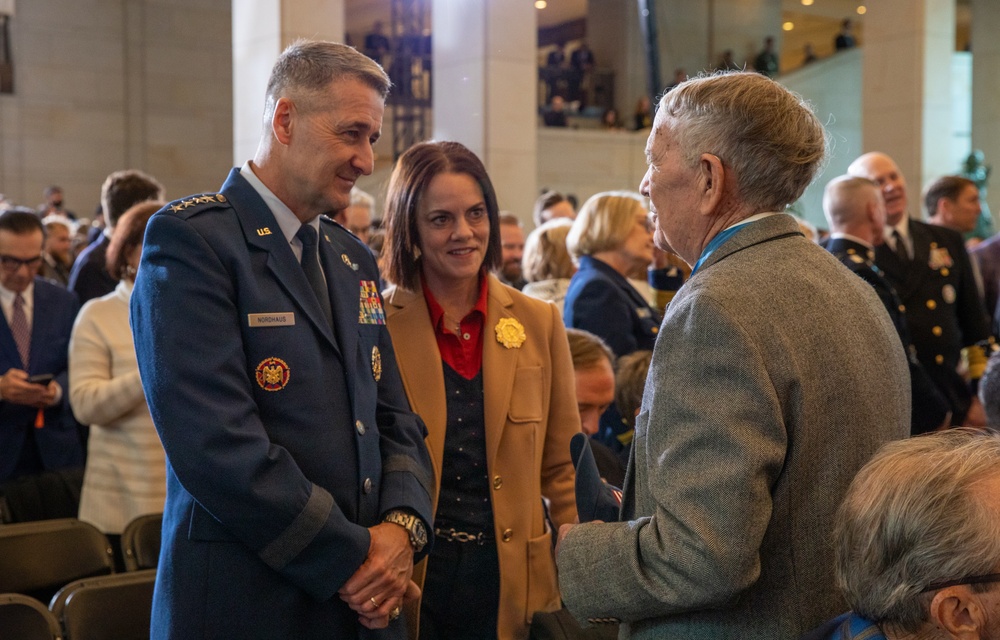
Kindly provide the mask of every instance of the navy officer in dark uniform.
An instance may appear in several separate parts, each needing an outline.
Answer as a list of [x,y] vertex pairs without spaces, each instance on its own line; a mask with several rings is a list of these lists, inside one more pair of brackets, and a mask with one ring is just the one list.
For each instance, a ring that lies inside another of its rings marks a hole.
[[425,553],[431,522],[431,466],[424,444],[425,426],[408,408],[385,322],[375,260],[360,240],[320,214],[347,207],[356,178],[373,170],[373,145],[379,136],[389,79],[377,64],[344,44],[298,41],[282,53],[268,82],[262,138],[254,158],[231,172],[220,192],[178,199],[151,218],[132,301],[132,325],[142,380],[151,413],[168,456],[168,486],[160,560],[153,605],[152,638],[403,638],[406,632],[399,611],[404,600],[419,594],[410,579],[414,558]]
[[[875,262],[896,291],[906,309],[907,324],[920,362],[951,404],[953,425],[985,426],[985,418],[981,404],[975,396],[975,386],[985,367],[987,349],[991,347],[990,323],[979,295],[973,271],[961,235],[954,231],[909,218],[906,181],[895,162],[884,153],[870,152],[856,159],[848,168],[849,174],[873,180],[880,187],[885,205],[887,224],[883,232],[884,243],[875,248]],[[963,348],[967,348],[971,385],[958,371]]]
[[853,272],[870,284],[885,307],[907,352],[911,384],[911,434],[915,435],[950,425],[951,415],[950,405],[935,385],[917,358],[907,327],[905,310],[896,293],[875,264],[875,246],[882,243],[882,234],[885,224],[885,212],[878,186],[866,178],[840,176],[830,181],[824,190],[823,208],[831,233],[825,248]]

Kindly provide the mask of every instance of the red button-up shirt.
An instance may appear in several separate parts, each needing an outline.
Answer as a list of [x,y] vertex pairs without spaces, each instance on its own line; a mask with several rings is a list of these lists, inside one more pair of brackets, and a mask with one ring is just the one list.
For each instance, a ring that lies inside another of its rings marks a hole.
[[458,373],[468,380],[474,378],[482,367],[483,333],[487,310],[488,287],[486,273],[481,273],[479,285],[479,296],[474,307],[460,322],[459,333],[455,333],[454,328],[446,326],[443,309],[434,297],[426,283],[422,283],[422,288],[429,312],[441,358]]

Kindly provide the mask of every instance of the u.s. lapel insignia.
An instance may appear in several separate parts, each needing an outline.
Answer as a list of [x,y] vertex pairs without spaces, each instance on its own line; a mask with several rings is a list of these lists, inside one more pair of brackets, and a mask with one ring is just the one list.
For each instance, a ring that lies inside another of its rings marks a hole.
[[385,316],[378,291],[377,282],[369,280],[360,280],[360,289],[359,324],[366,324],[385,325]]
[[523,327],[515,318],[501,318],[495,328],[496,338],[498,342],[508,349],[519,348],[525,342],[526,336]]
[[348,255],[346,253],[341,255],[342,261],[349,267],[353,270],[357,271],[359,267],[356,263],[352,262]]
[[380,351],[377,346],[373,346],[371,354],[371,362],[373,377],[376,382],[380,381],[382,373],[382,364]]
[[258,236],[264,236],[271,235],[271,230],[267,227],[257,228],[256,231]]
[[256,380],[260,387],[267,391],[277,391],[283,389],[288,383],[290,376],[290,369],[285,361],[275,357],[269,357],[262,361],[257,365],[255,374]]
[[930,250],[930,255],[928,265],[932,270],[937,270],[943,268],[949,268],[953,266],[953,261],[948,251],[947,247],[938,247],[932,246]]

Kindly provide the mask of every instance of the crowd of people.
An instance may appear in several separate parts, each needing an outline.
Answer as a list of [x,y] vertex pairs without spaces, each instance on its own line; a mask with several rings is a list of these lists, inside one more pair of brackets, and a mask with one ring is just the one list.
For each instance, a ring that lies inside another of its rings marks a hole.
[[[110,174],[100,191],[104,229],[71,261],[74,218],[53,190],[40,210],[13,207],[0,215],[0,484],[69,468],[84,468],[78,515],[117,540],[126,522],[143,513],[163,512],[162,544],[152,614],[152,638],[361,638],[374,629],[391,638],[527,638],[547,614],[566,613],[571,637],[588,626],[627,638],[989,638],[997,635],[996,507],[1000,374],[980,277],[987,270],[965,248],[961,233],[979,214],[978,187],[966,178],[941,177],[924,194],[928,223],[914,218],[905,177],[889,155],[867,152],[827,184],[823,205],[830,230],[813,241],[785,210],[815,178],[825,154],[824,128],[805,102],[762,73],[720,72],[681,81],[659,101],[646,148],[648,168],[638,189],[597,193],[584,202],[546,190],[529,216],[504,212],[482,159],[458,141],[421,141],[397,159],[380,210],[354,183],[372,172],[389,79],[377,62],[342,44],[299,40],[281,53],[267,86],[261,140],[254,157],[232,170],[218,191],[168,200],[156,179],[134,169]],[[587,456],[571,445],[577,435],[590,444]]]

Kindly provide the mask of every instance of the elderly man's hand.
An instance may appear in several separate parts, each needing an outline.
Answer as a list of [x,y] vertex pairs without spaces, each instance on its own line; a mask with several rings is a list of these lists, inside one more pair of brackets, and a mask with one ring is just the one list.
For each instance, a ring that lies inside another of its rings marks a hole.
[[370,528],[371,539],[368,556],[362,565],[337,593],[359,616],[359,622],[367,628],[376,629],[386,627],[390,621],[390,615],[408,599],[419,597],[419,588],[410,580],[413,569],[413,551],[407,531],[398,525],[390,523],[383,523]]

